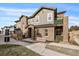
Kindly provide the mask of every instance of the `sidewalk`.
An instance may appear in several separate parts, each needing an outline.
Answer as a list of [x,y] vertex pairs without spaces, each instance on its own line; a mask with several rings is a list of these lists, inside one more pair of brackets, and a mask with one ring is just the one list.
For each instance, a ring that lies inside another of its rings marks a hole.
[[61,53],[54,51],[53,51],[49,49],[45,48],[46,47],[46,43],[36,43],[31,45],[25,46],[28,48],[36,52],[37,53],[41,54],[39,55],[48,56],[68,56],[65,54]]
[[30,44],[31,44],[31,43],[19,41],[20,40],[16,40],[12,38],[10,38],[10,42],[4,42],[4,36],[2,34],[0,37],[0,44],[14,44],[19,45],[26,46]]

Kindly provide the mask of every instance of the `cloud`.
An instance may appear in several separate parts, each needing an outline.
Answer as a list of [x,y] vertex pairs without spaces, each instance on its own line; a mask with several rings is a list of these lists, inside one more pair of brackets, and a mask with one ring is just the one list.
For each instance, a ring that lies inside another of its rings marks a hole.
[[[61,10],[59,11],[65,10],[71,12],[71,11],[78,12],[79,12],[79,6],[70,4],[63,3],[62,5],[61,3],[59,4],[54,5],[59,9],[57,10]],[[61,6],[60,7],[60,5],[61,5]]]
[[0,17],[0,23],[3,22],[9,21],[7,22],[13,21],[18,19],[18,17],[12,17],[8,16],[10,17]]
[[0,27],[13,25],[16,23],[14,21],[18,20],[18,17],[0,17]]
[[25,9],[14,9],[8,8],[0,7],[0,12],[4,12],[6,14],[4,15],[16,16],[25,15],[29,16],[31,14],[35,11],[37,10],[33,8]]
[[14,25],[16,23],[14,21],[18,20],[21,15],[29,16],[33,14],[37,9],[31,8],[26,9],[22,9],[10,8],[0,7],[0,27],[11,25]]
[[78,25],[79,27],[79,17],[75,16],[69,16],[69,26],[76,25]]
[[32,8],[26,9],[17,9],[5,8],[0,8],[0,11],[9,12],[19,13],[20,12],[24,13],[27,12],[33,12],[33,10],[37,10]]
[[6,26],[14,25],[16,23],[14,21],[18,19],[14,17],[0,17],[0,28]]

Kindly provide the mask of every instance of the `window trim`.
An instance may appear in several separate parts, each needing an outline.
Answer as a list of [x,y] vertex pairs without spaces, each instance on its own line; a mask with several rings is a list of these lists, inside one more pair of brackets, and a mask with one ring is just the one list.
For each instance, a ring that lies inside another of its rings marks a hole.
[[45,29],[45,36],[48,36],[48,29]]
[[[48,22],[53,21],[53,16],[52,12],[48,12],[50,13],[47,13],[47,20]],[[49,17],[51,17],[51,20],[49,20]],[[50,16],[50,14],[51,14],[51,15]]]

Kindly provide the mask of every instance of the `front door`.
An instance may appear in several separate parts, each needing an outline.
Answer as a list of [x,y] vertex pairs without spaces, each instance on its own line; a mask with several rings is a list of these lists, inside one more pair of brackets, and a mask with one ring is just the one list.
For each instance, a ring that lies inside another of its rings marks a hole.
[[31,38],[31,36],[32,28],[28,28],[28,37]]

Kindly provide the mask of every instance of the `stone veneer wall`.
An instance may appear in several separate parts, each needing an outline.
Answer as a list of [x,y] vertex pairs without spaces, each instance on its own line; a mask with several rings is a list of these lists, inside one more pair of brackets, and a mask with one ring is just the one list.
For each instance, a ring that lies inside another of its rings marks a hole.
[[66,15],[63,20],[63,42],[68,42],[68,17]]

